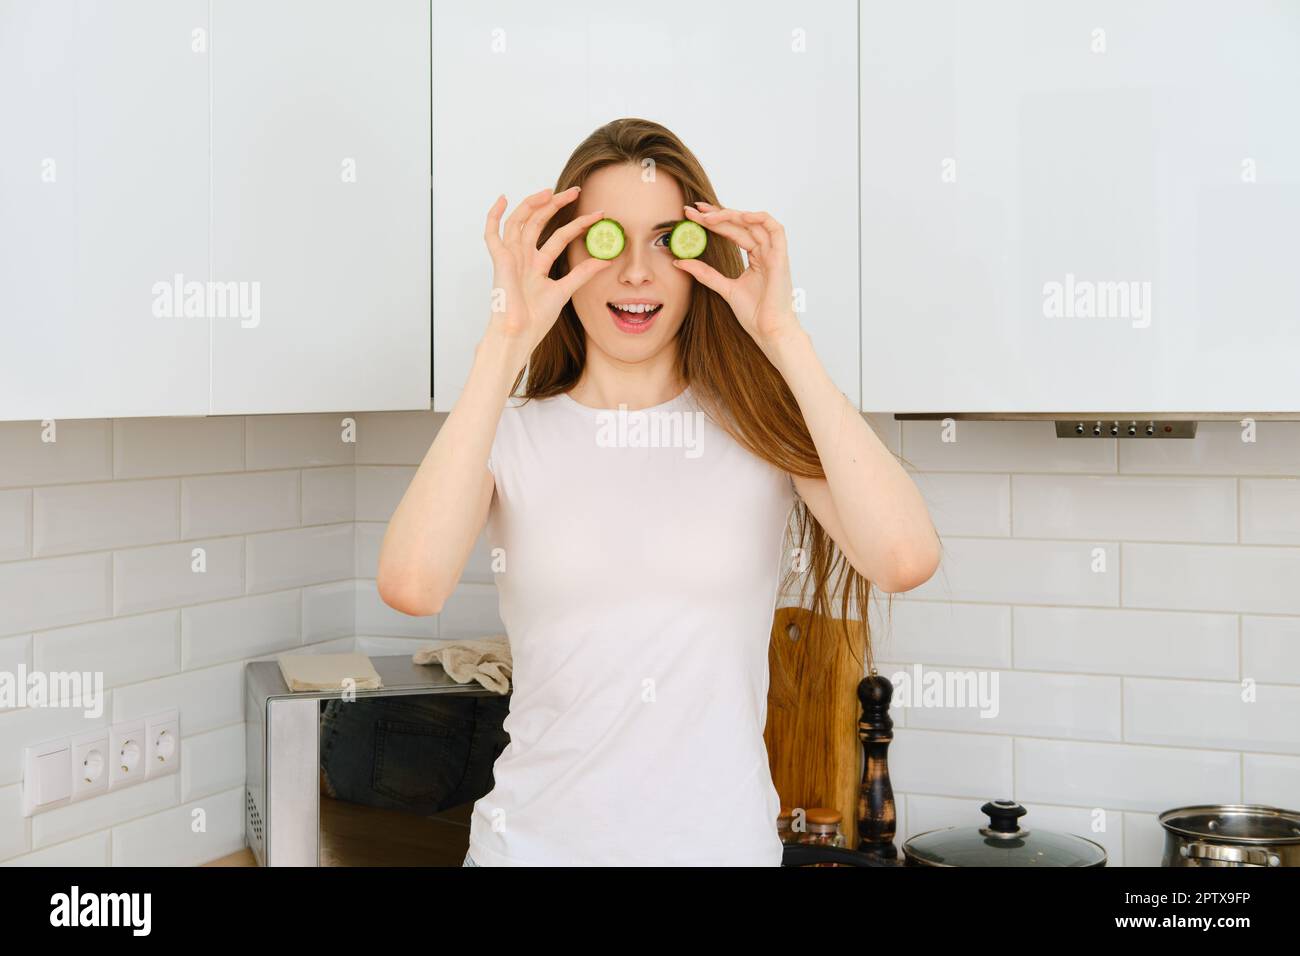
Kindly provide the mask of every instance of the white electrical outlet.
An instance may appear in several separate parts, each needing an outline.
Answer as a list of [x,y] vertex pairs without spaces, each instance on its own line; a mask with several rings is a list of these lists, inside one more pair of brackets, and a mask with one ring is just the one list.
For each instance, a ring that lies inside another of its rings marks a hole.
[[76,736],[71,739],[71,801],[76,802],[108,791],[110,768],[109,730],[103,729]]
[[151,778],[177,772],[180,761],[180,741],[178,711],[172,710],[153,715],[146,720],[147,759],[146,777]]
[[109,748],[110,764],[109,789],[115,789],[143,781],[146,775],[145,770],[147,751],[145,732],[145,723],[141,721],[133,721],[115,725],[111,728]]

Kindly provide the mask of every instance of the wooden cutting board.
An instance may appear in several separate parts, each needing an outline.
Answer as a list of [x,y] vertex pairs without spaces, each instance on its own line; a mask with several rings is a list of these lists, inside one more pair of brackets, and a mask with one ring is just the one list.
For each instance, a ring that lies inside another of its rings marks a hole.
[[847,847],[857,847],[856,817],[861,776],[861,748],[857,731],[861,709],[856,690],[866,671],[867,630],[861,621],[849,620],[851,640],[844,637],[839,619],[818,615],[804,607],[781,607],[775,613],[769,649],[770,682],[765,737],[773,781],[785,808],[832,807],[840,811]]

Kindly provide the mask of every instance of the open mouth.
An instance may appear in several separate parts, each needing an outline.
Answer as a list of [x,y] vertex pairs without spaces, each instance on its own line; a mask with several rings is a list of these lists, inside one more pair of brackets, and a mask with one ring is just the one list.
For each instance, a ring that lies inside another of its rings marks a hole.
[[617,326],[625,332],[636,333],[644,332],[652,323],[655,317],[662,309],[662,303],[641,302],[637,303],[618,303],[608,302],[607,307]]

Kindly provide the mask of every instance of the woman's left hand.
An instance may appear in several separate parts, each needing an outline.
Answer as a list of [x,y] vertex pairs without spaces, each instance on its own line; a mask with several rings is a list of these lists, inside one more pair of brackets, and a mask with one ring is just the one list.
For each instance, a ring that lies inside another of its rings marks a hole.
[[746,251],[749,266],[735,280],[723,275],[700,259],[674,259],[675,266],[689,273],[704,285],[718,293],[729,304],[741,325],[760,347],[766,349],[788,332],[801,329],[793,308],[793,291],[783,227],[766,212],[750,212],[716,207],[706,202],[697,202],[698,209],[685,206],[687,218],[732,241]]

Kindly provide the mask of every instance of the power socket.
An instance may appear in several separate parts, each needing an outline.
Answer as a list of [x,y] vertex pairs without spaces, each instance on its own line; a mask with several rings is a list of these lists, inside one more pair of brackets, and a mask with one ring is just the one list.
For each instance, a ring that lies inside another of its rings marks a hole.
[[71,740],[71,801],[75,802],[104,793],[109,789],[110,764],[109,731],[105,729],[74,736]]
[[180,761],[180,741],[178,711],[172,710],[156,714],[147,718],[145,736],[147,748],[146,778],[152,778],[177,772]]
[[147,749],[145,723],[141,721],[132,721],[112,726],[110,733],[109,749],[110,761],[109,790],[116,789],[144,781],[146,774],[146,763]]

